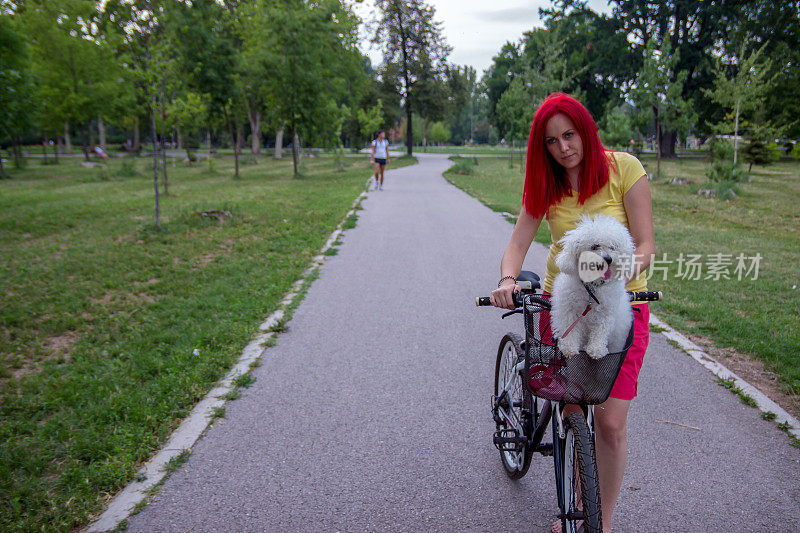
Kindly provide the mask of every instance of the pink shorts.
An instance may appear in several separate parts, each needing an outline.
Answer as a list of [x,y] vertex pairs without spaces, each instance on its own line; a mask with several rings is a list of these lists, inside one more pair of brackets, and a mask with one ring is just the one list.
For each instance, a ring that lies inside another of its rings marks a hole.
[[[631,400],[637,395],[638,385],[638,377],[649,341],[649,307],[647,303],[633,305],[634,325],[634,337],[631,347],[627,353],[619,374],[610,393],[610,397],[625,400]],[[542,313],[542,317],[549,321],[549,313]],[[545,290],[544,295],[550,296]],[[546,343],[548,340],[543,339]]]

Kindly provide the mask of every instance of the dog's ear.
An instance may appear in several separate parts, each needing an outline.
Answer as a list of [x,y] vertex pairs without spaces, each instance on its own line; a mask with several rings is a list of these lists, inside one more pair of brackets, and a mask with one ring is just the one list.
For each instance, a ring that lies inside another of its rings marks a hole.
[[577,259],[575,256],[575,246],[574,239],[570,239],[566,238],[569,233],[568,231],[566,235],[558,242],[562,246],[562,250],[556,257],[555,262],[560,271],[573,276],[577,271]]

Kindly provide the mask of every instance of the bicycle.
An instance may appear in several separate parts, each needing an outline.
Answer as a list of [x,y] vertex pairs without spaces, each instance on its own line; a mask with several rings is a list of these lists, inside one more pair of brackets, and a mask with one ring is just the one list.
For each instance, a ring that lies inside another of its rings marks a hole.
[[[514,314],[523,314],[525,339],[511,331],[502,338],[497,355],[491,410],[496,426],[492,442],[499,451],[505,472],[512,479],[522,478],[528,471],[534,453],[553,457],[559,513],[563,533],[576,533],[581,520],[585,532],[602,532],[602,515],[595,452],[593,405],[602,403],[607,399],[633,340],[632,324],[623,350],[595,360],[582,351],[573,357],[565,358],[557,348],[557,340],[552,337],[549,318],[550,302],[548,296],[536,292],[540,287],[540,279],[534,272],[522,271],[516,282],[523,290],[515,295],[516,309],[503,314],[502,319]],[[632,301],[654,301],[660,299],[661,292],[628,292]],[[579,405],[581,410],[564,415],[566,405]],[[489,297],[476,298],[477,306],[490,306]],[[548,426],[552,427],[552,442],[543,442]]]

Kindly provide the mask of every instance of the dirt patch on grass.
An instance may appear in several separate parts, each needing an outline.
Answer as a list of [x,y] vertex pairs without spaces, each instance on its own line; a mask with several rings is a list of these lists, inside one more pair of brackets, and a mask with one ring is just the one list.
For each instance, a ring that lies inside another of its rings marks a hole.
[[235,241],[232,239],[227,239],[225,242],[218,250],[201,255],[198,259],[199,266],[204,267],[218,257],[225,255],[229,255],[232,251]]
[[739,352],[732,348],[719,348],[708,338],[692,334],[686,334],[686,336],[724,366],[755,387],[779,405],[794,417],[800,419],[800,396],[786,394],[781,387],[776,374],[766,369],[764,363]]
[[16,379],[36,374],[40,372],[42,368],[41,362],[57,359],[65,362],[69,361],[72,353],[73,346],[77,342],[78,338],[77,334],[73,331],[66,331],[66,332],[48,337],[42,341],[42,348],[38,355],[42,356],[37,360],[28,359],[23,362],[20,367],[12,369],[10,373]]
[[109,290],[100,298],[90,298],[90,300],[93,304],[105,306],[112,304],[122,303],[124,305],[132,305],[151,304],[156,302],[158,298],[151,295],[145,292],[134,293],[130,292],[115,290]]

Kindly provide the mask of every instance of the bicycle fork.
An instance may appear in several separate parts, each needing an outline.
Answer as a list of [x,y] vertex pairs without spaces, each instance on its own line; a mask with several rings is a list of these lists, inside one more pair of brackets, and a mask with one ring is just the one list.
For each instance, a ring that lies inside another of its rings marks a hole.
[[[524,421],[517,417],[514,411],[514,407],[522,407],[519,405],[515,406],[513,397],[509,389],[516,380],[512,379],[506,382],[502,391],[496,396],[492,396],[492,415],[497,424],[504,424],[508,427],[496,431],[493,438],[494,445],[501,451],[519,453],[524,449],[526,442],[525,432],[523,427]],[[524,374],[525,361],[523,357],[514,367],[513,374]]]

